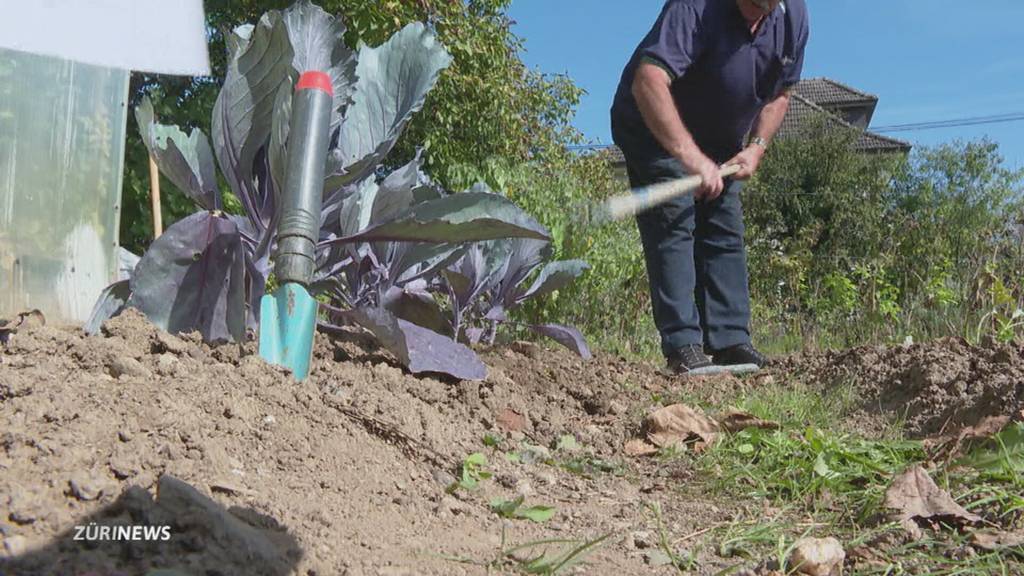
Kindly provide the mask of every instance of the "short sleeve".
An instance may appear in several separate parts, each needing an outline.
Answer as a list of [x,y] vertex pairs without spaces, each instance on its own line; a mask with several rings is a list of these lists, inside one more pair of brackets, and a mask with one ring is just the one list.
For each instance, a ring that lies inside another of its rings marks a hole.
[[792,22],[789,24],[799,28],[796,32],[796,44],[793,56],[784,61],[782,86],[788,88],[798,83],[801,79],[804,62],[804,56],[805,50],[809,37],[809,26],[806,11],[803,11],[803,17],[797,22]]
[[669,0],[664,7],[656,23],[639,47],[640,61],[654,63],[664,69],[673,80],[683,75],[689,67],[698,57],[701,47],[698,15],[690,3],[680,0]]

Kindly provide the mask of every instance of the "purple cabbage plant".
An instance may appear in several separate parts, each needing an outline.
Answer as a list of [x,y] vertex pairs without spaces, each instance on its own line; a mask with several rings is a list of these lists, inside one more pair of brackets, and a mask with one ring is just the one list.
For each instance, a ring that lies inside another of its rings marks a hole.
[[[317,258],[318,268],[311,290],[323,301],[321,329],[329,332],[354,324],[368,330],[412,372],[444,373],[462,379],[483,379],[487,370],[469,347],[457,341],[479,342],[475,328],[466,329],[486,307],[485,319],[493,323],[507,322],[503,314],[526,299],[552,290],[583,264],[554,263],[545,268],[529,290],[512,287],[536,269],[549,237],[547,230],[509,200],[482,187],[450,195],[423,174],[421,155],[384,177],[386,157],[451,59],[429,28],[419,23],[409,24],[379,47],[348,48],[343,41],[344,23],[306,0],[301,0],[286,10],[266,12],[256,25],[239,26],[228,37],[228,69],[212,115],[212,144],[198,128],[189,133],[155,122],[151,103],[145,99],[136,111],[141,134],[162,173],[197,205],[198,212],[173,224],[148,248],[129,279],[110,285],[102,294],[85,329],[95,333],[104,320],[131,306],[143,312],[156,326],[173,333],[199,331],[206,341],[242,341],[259,326],[259,303],[271,274],[294,83],[304,70],[327,70],[333,82],[334,100]],[[488,303],[478,303],[453,287],[468,259],[498,242],[517,243],[534,254],[521,263],[510,249],[508,264],[500,267],[509,278],[475,292]],[[589,356],[578,331],[547,325],[531,327]],[[243,215],[225,214],[217,177],[218,165],[232,193],[241,201]]]
[[[483,341],[493,345],[499,325],[510,322],[509,313],[527,301],[553,292],[569,284],[589,267],[581,260],[551,261],[552,251],[550,242],[529,238],[511,238],[473,244],[455,264],[444,270],[440,283],[451,299],[451,331],[473,344]],[[583,335],[574,327],[550,324],[520,324],[525,328],[553,339],[588,360],[592,355]]]

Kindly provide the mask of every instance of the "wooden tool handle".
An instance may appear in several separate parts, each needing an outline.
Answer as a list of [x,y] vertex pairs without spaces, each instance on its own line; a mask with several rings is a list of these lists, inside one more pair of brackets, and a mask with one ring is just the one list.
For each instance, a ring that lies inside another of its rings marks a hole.
[[[611,220],[618,220],[638,214],[650,208],[693,192],[701,186],[702,178],[698,174],[684,178],[635,189],[628,193],[610,198],[604,204],[601,211]],[[742,168],[737,164],[722,167],[720,173],[723,178],[736,174]]]

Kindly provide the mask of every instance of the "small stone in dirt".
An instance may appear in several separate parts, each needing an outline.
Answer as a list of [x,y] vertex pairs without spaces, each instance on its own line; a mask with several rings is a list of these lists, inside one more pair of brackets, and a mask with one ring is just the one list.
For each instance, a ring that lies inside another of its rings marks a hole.
[[21,525],[30,524],[41,518],[44,512],[40,499],[37,494],[28,491],[15,489],[15,491],[10,497],[8,507],[8,518],[13,522]]
[[450,515],[454,516],[466,512],[466,506],[460,501],[452,496],[446,495],[437,506],[434,511],[437,514],[443,516]]
[[541,464],[550,460],[551,458],[551,452],[547,447],[527,444],[520,453],[520,459],[525,464]]
[[534,490],[532,486],[526,479],[521,479],[515,483],[514,488],[517,496],[521,496],[527,498],[534,494]]
[[843,564],[845,560],[845,552],[842,545],[837,539],[829,537],[824,539],[812,538],[805,538],[797,541],[791,554],[788,564],[794,567],[797,573],[809,576],[841,576]]
[[645,563],[651,566],[666,566],[672,564],[673,560],[668,554],[661,550],[651,550],[644,552],[643,557]]
[[111,376],[119,379],[124,376],[144,378],[150,377],[152,373],[136,359],[122,356],[115,356],[108,362],[108,370]]
[[655,545],[655,539],[653,533],[648,531],[634,531],[631,535],[634,547],[638,549],[644,549],[653,548]]
[[117,434],[118,438],[121,442],[126,442],[126,443],[131,441],[133,437],[129,431],[125,430],[119,430]]
[[156,362],[156,370],[159,375],[168,376],[173,376],[177,371],[179,364],[179,360],[174,355],[167,353],[158,356]]
[[137,461],[129,455],[123,454],[112,456],[108,463],[111,472],[119,479],[124,479],[133,476],[139,472],[139,466]]
[[535,343],[523,341],[515,341],[510,347],[511,350],[522,355],[532,359],[538,358],[542,354],[542,349]]
[[522,431],[528,427],[528,421],[524,415],[511,409],[506,408],[498,412],[495,418],[498,427],[503,430],[511,432]]
[[3,539],[4,551],[4,555],[8,557],[13,557],[22,555],[27,550],[27,541],[24,536],[16,535],[14,536],[7,537]]
[[547,472],[541,472],[536,475],[536,478],[541,482],[546,485],[553,485],[557,483],[557,477],[553,473]]
[[80,500],[85,501],[90,501],[98,499],[102,494],[104,490],[104,484],[101,480],[90,474],[84,471],[79,471],[72,474],[69,483],[71,494]]
[[163,331],[157,331],[154,337],[153,352],[167,352],[177,355],[181,355],[187,351],[187,345],[182,339]]
[[436,469],[431,472],[433,478],[437,483],[446,488],[452,485],[456,482],[456,478],[451,474],[446,471],[440,469]]

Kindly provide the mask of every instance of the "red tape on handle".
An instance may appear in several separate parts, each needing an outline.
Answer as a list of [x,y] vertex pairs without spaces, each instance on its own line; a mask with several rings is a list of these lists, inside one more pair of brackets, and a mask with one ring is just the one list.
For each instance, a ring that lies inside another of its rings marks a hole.
[[333,86],[329,75],[320,71],[308,71],[302,73],[296,86],[296,91],[311,89],[320,90],[333,97]]

